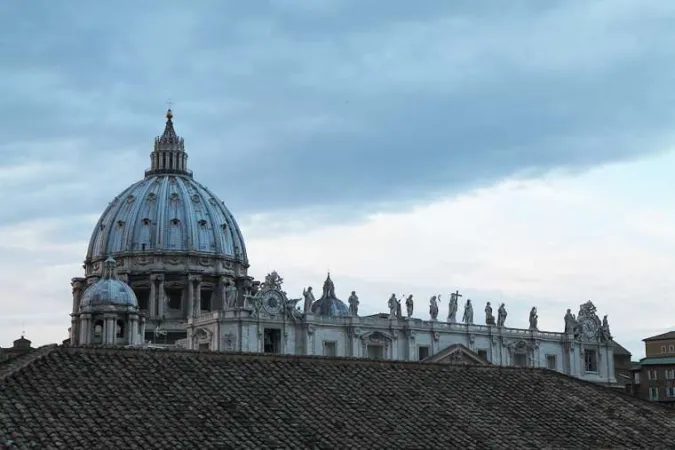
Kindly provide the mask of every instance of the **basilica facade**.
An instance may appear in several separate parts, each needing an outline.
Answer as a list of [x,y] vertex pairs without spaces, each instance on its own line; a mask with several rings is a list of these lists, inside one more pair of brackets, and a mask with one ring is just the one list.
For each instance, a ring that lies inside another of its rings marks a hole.
[[365,317],[358,313],[359,299],[354,291],[345,303],[337,297],[332,274],[327,274],[318,300],[311,286],[305,289],[301,298],[292,298],[283,290],[283,279],[275,270],[259,281],[248,275],[249,263],[243,236],[233,215],[216,195],[195,180],[189,168],[184,140],[175,133],[172,110],[167,111],[164,133],[155,139],[150,157],[151,166],[143,178],[117,195],[102,214],[92,234],[84,263],[84,276],[72,279],[73,297],[69,345],[105,344],[166,346],[215,351],[248,352],[441,362],[445,361],[546,368],[597,383],[615,385],[614,347],[606,317],[601,321],[592,302],[582,303],[577,315],[568,310],[564,318],[564,329],[558,332],[540,331],[536,308],[531,308],[529,329],[509,328],[506,307],[500,304],[495,314],[489,302],[474,315],[474,305],[458,292],[450,295],[447,317],[439,318],[439,298],[431,297],[420,315],[419,300],[391,297],[386,304],[389,312]]

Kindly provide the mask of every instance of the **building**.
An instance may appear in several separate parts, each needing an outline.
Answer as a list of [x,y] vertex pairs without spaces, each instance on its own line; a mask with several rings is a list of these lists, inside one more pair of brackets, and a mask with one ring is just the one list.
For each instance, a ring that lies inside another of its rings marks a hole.
[[422,308],[412,295],[406,299],[390,298],[386,304],[390,313],[363,317],[358,314],[359,297],[353,291],[345,303],[337,297],[334,280],[328,273],[318,300],[310,286],[304,291],[303,298],[290,298],[283,289],[283,278],[273,270],[261,282],[248,275],[249,264],[243,235],[233,215],[215,194],[196,181],[189,169],[185,141],[175,133],[172,113],[169,109],[163,134],[155,139],[150,157],[151,165],[144,178],[123,190],[105,209],[92,234],[84,263],[84,277],[74,278],[70,345],[110,344],[180,346],[189,349],[305,355],[317,355],[396,360],[419,361],[459,344],[491,364],[549,369],[597,383],[615,386],[614,346],[606,316],[601,321],[591,300],[581,304],[577,316],[566,310],[564,331],[539,331],[537,308],[531,308],[528,329],[509,328],[506,307],[502,303],[495,314],[489,302],[482,306],[485,320],[474,320],[474,304],[465,298],[461,321],[457,316],[462,294],[451,294],[446,318],[438,319],[440,298],[432,297]]
[[19,448],[113,449],[342,449],[597,449],[620,448],[657,450],[671,448],[675,439],[675,422],[671,409],[546,369],[444,364],[285,355],[238,354],[147,348],[47,346],[0,365],[0,437],[16,431]]
[[632,367],[633,381],[631,391],[635,396],[675,407],[675,331],[649,337],[643,340],[645,344],[645,357]]
[[13,342],[13,346],[9,348],[0,348],[0,362],[4,361],[34,350],[32,346],[32,342],[23,336]]

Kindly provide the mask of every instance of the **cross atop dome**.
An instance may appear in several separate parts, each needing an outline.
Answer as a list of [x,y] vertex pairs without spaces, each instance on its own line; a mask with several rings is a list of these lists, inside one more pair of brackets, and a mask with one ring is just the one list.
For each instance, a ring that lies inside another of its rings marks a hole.
[[165,128],[161,136],[155,138],[154,149],[150,156],[151,158],[151,169],[146,171],[146,176],[158,174],[175,174],[179,175],[192,176],[191,172],[187,167],[187,162],[188,156],[185,150],[184,143],[184,139],[177,135],[173,122],[174,114],[170,105],[165,115],[166,119]]

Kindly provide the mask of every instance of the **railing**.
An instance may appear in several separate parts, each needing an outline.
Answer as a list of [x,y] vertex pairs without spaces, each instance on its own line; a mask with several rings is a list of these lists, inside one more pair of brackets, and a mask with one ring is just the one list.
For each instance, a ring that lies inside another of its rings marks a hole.
[[521,337],[525,338],[534,337],[538,339],[551,340],[559,340],[563,338],[565,334],[561,332],[553,332],[525,329],[505,327],[499,327],[492,325],[453,323],[437,321],[428,321],[413,318],[393,319],[377,317],[342,316],[310,316],[307,323],[343,326],[365,326],[372,325],[381,327],[387,325],[396,328],[408,328],[421,331],[455,332],[462,331],[483,334],[496,333],[513,337]]

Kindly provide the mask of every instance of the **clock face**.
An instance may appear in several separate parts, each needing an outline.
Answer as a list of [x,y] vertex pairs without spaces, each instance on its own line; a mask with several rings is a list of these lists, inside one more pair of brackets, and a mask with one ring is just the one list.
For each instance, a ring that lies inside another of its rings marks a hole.
[[582,327],[584,334],[589,338],[591,338],[595,336],[597,332],[597,324],[592,320],[587,320],[583,323]]
[[282,296],[278,291],[274,290],[270,290],[263,294],[263,306],[268,313],[273,314],[278,313],[281,308],[283,300]]

